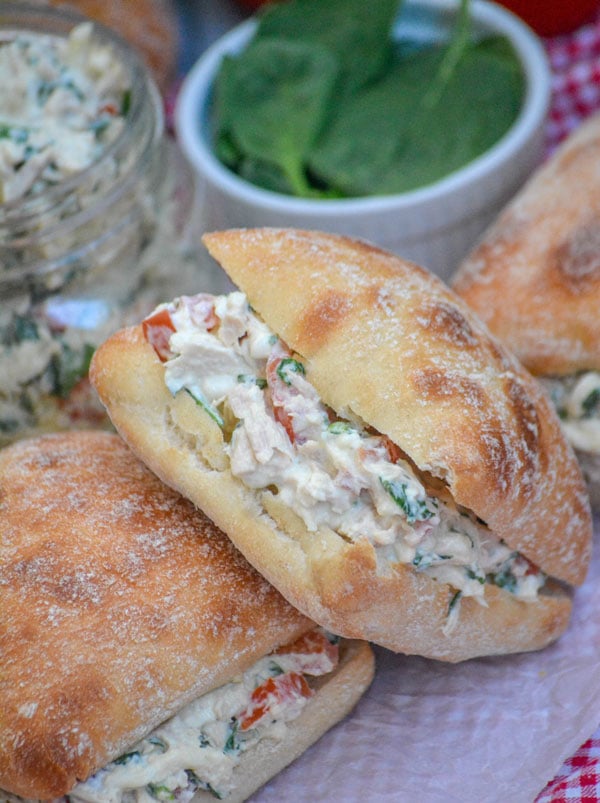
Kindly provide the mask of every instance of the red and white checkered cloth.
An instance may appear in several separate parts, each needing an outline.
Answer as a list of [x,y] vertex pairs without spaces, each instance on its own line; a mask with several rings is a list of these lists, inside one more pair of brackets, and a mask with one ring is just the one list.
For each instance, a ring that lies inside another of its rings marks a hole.
[[[600,110],[600,7],[594,19],[571,34],[546,39],[545,43],[553,74],[552,85],[553,93],[547,129],[546,145],[548,154],[589,115]],[[595,734],[583,744],[573,756],[566,760],[555,777],[537,797],[535,803],[600,803],[600,726]]]
[[555,777],[536,798],[535,803],[597,803],[600,799],[600,728],[591,738],[587,740],[571,758],[567,759]]
[[570,34],[544,39],[553,75],[552,84],[552,100],[547,129],[547,147],[549,154],[557,144],[579,125],[582,120],[600,108],[600,6],[597,14],[590,22]]

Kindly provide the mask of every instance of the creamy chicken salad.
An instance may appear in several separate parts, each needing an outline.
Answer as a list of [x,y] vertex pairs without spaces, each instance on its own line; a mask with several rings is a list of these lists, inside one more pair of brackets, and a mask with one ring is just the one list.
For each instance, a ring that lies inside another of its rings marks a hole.
[[111,332],[146,315],[174,282],[181,292],[193,284],[197,265],[191,243],[193,189],[191,179],[174,149],[162,138],[162,104],[141,70],[137,73],[113,42],[98,35],[90,23],[77,24],[66,37],[8,30],[0,41],[0,193],[0,447],[18,437],[75,425],[96,426],[107,418],[86,380],[90,356]]
[[526,559],[493,536],[475,516],[458,508],[444,492],[431,492],[389,438],[372,431],[359,421],[340,418],[323,403],[306,377],[303,362],[257,317],[240,291],[223,296],[200,295],[182,298],[161,306],[143,322],[147,338],[165,364],[165,381],[171,394],[188,393],[222,429],[232,473],[252,489],[270,489],[301,518],[310,532],[326,527],[352,542],[366,537],[374,546],[380,563],[405,563],[457,590],[450,604],[450,620],[455,619],[460,598],[470,596],[484,603],[484,589],[487,582],[505,588],[521,600],[534,600],[546,577]]
[[589,371],[565,377],[541,378],[542,383],[547,389],[560,417],[563,430],[567,438],[574,448],[584,452],[600,454],[600,372],[594,371]]
[[[251,668],[231,682],[201,697],[188,705],[121,756],[97,772],[85,782],[78,783],[70,793],[52,803],[154,803],[159,800],[189,803],[198,789],[208,791],[219,799],[227,798],[233,783],[233,773],[244,753],[263,740],[281,741],[288,731],[288,727],[301,713],[306,703],[315,693],[305,676],[325,676],[336,668],[339,658],[338,639],[318,627],[291,644],[260,660]],[[0,803],[34,803],[12,795],[0,793]]]
[[92,43],[92,23],[84,23],[74,28],[68,38],[39,35],[20,34],[11,40],[0,44],[0,75],[10,76],[10,80],[0,81],[0,203],[8,203],[39,193],[81,171],[97,160],[121,131],[130,101],[130,93],[122,67],[108,48]]

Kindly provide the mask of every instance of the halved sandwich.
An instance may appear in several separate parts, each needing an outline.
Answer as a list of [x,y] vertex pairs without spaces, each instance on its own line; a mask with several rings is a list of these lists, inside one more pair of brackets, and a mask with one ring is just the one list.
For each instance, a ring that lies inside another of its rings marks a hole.
[[200,511],[154,477],[115,434],[87,432],[52,435],[17,443],[0,452],[0,700],[0,800],[49,799],[75,803],[113,803],[214,800],[241,801],[300,754],[352,708],[369,684],[374,671],[372,652],[366,643],[341,640],[317,627],[290,605],[251,568],[231,543]]
[[591,530],[589,507],[581,474],[551,406],[535,382],[446,286],[419,267],[359,241],[313,232],[260,229],[206,234],[204,243],[240,289],[226,296],[183,297],[161,306],[140,325],[117,333],[96,352],[90,376],[118,431],[152,470],[209,514],[258,570],[295,606],[323,626],[348,637],[368,639],[393,650],[453,661],[480,655],[537,649],[554,640],[567,626],[571,605],[569,587],[582,583],[588,566]]
[[535,174],[504,210],[473,251],[463,262],[453,280],[453,287],[542,383],[550,395],[560,416],[565,434],[575,449],[587,479],[593,504],[600,507],[600,289],[600,117],[599,113],[579,127]]

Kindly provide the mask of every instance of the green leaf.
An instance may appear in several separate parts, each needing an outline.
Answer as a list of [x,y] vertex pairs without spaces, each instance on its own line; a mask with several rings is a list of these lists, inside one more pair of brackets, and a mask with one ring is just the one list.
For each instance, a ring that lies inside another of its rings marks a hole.
[[253,384],[257,385],[261,389],[265,389],[267,386],[267,380],[261,377],[249,374],[238,374],[237,377],[237,382],[244,384]]
[[237,722],[234,718],[230,724],[230,731],[224,746],[223,751],[226,753],[238,753],[240,750],[240,743],[238,733],[238,729],[239,727]]
[[305,375],[305,370],[303,364],[292,358],[283,358],[277,367],[276,372],[279,377],[287,386],[291,386],[291,381],[289,378],[288,373],[290,372]]
[[594,388],[582,402],[582,406],[585,416],[591,417],[595,413],[597,412],[600,401],[600,388]]
[[432,48],[415,53],[396,64],[383,80],[357,94],[338,115],[334,122],[309,156],[309,168],[323,181],[337,187],[346,195],[377,195],[403,192],[427,185],[440,179],[467,164],[495,144],[515,120],[522,102],[524,82],[515,54],[504,40],[493,37],[477,43],[461,44],[460,54],[451,44],[448,48]]
[[123,93],[121,100],[120,112],[121,116],[126,117],[129,113],[132,103],[132,94],[131,89],[126,89]]
[[391,29],[401,4],[400,0],[378,0],[372,3],[361,0],[288,0],[285,2],[266,6],[260,19],[256,38],[279,38],[320,45],[336,56],[340,67],[338,85],[335,91],[343,94],[353,91],[379,76],[387,65],[392,50]]
[[139,751],[132,751],[122,755],[115,759],[113,763],[119,765],[125,765],[134,759],[140,757]]
[[74,349],[63,342],[60,354],[53,356],[51,366],[54,382],[54,393],[61,398],[67,398],[79,381],[87,376],[92,357],[95,349],[91,344],[84,344],[81,349]]
[[347,434],[356,430],[350,423],[343,421],[333,421],[328,426],[328,431],[335,435],[342,434]]
[[9,345],[21,343],[26,340],[39,340],[39,333],[36,321],[31,317],[15,314],[10,323],[4,339]]
[[263,39],[254,42],[234,61],[225,62],[225,71],[217,88],[215,111],[218,115],[216,127],[219,153],[227,148],[226,158],[231,162],[236,151],[240,154],[239,160],[248,159],[274,167],[279,171],[296,195],[311,195],[311,190],[305,175],[305,157],[322,129],[338,69],[335,57],[318,45],[286,40]]
[[200,407],[222,428],[224,427],[224,420],[215,407],[210,404],[203,398],[191,392],[189,389],[185,388],[196,404]]
[[462,592],[459,590],[454,593],[449,602],[448,609],[448,616],[451,613],[458,603],[462,596]]
[[379,479],[383,487],[405,514],[408,522],[413,523],[417,521],[424,521],[434,516],[435,512],[429,508],[427,500],[420,500],[407,496],[407,484],[397,481],[391,481],[381,478]]
[[151,796],[156,799],[162,801],[172,801],[176,799],[174,792],[164,785],[152,783],[149,783],[146,787],[146,789]]
[[29,139],[30,130],[22,126],[18,126],[8,123],[0,122],[0,139],[9,139],[17,144],[23,144]]

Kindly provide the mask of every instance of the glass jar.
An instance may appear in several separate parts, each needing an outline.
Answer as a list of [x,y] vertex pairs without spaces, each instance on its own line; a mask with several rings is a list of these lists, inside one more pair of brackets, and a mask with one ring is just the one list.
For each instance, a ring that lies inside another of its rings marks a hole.
[[[87,371],[94,349],[119,327],[137,322],[159,302],[202,289],[202,270],[194,198],[194,179],[173,143],[165,137],[162,101],[149,73],[135,53],[110,30],[94,24],[91,42],[110,48],[111,57],[120,61],[130,88],[124,126],[102,154],[84,170],[33,195],[0,205],[0,446],[25,435],[63,428],[97,426],[107,422],[87,379]],[[83,19],[74,13],[38,6],[3,2],[0,6],[0,39],[12,39],[19,33],[65,37]]]

